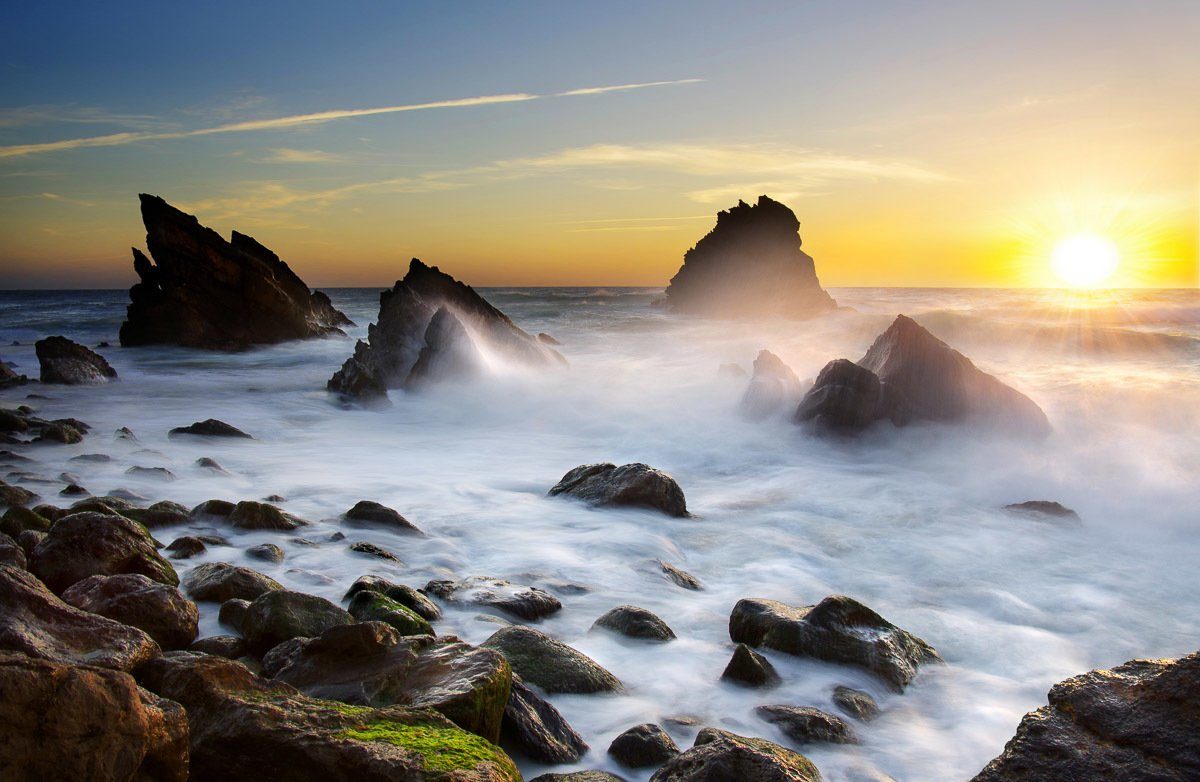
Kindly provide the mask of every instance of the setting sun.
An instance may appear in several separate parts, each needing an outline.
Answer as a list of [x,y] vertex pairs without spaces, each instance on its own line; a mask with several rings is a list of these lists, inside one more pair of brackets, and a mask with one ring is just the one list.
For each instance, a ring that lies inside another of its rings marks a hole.
[[1051,258],[1051,265],[1054,272],[1061,280],[1071,287],[1084,288],[1094,288],[1102,285],[1115,273],[1119,264],[1119,253],[1115,244],[1106,238],[1092,234],[1080,234],[1063,239],[1056,245]]

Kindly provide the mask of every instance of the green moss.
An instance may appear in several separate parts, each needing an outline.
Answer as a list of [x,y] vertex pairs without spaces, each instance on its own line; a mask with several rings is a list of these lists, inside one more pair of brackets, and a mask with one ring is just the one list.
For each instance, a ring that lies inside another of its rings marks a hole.
[[361,591],[352,598],[349,611],[358,621],[379,621],[389,624],[402,635],[433,635],[434,631],[430,623],[407,607],[379,593],[367,591]]
[[340,734],[343,738],[364,742],[383,742],[420,754],[426,771],[447,772],[463,769],[472,769],[482,764],[493,764],[513,780],[520,779],[519,773],[511,759],[499,748],[476,735],[457,728],[425,722],[405,723],[387,720],[378,720],[347,729]]
[[0,519],[0,531],[15,539],[23,530],[48,531],[51,526],[50,521],[34,511],[20,506],[15,505],[7,509]]

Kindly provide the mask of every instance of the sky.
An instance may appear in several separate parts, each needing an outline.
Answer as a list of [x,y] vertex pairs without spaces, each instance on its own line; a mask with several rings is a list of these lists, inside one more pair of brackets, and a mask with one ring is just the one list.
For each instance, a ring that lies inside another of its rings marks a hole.
[[717,211],[765,193],[788,204],[799,217],[804,245],[826,286],[1054,286],[1050,257],[1060,240],[1084,232],[1113,241],[1122,258],[1112,286],[1195,287],[1200,259],[1200,1],[762,2],[329,3],[283,2],[29,3],[8,8],[0,36],[0,288],[121,288],[134,283],[130,246],[145,247],[136,194],[157,193],[225,235],[235,228],[271,247],[313,286],[384,286],[403,275],[410,257],[421,258],[474,285],[666,285],[687,249],[712,227]]

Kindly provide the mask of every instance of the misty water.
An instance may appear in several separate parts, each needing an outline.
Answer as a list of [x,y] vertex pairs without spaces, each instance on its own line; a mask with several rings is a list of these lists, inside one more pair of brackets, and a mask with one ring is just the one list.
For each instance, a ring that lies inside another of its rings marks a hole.
[[[809,705],[828,710],[835,684],[871,691],[884,712],[874,723],[854,723],[862,744],[801,747],[831,781],[871,768],[900,780],[966,780],[999,753],[1023,714],[1044,704],[1048,687],[1067,676],[1134,658],[1177,656],[1200,646],[1200,535],[1200,298],[1195,291],[1117,293],[1087,298],[1035,291],[832,289],[839,303],[854,309],[803,322],[734,323],[672,317],[650,306],[660,291],[647,289],[506,289],[480,291],[524,328],[560,339],[570,369],[534,373],[497,364],[486,383],[436,386],[417,396],[394,391],[390,410],[340,408],[322,388],[352,349],[353,339],[316,340],[229,355],[171,348],[101,349],[122,377],[107,387],[25,387],[2,392],[6,407],[44,393],[32,403],[45,418],[76,416],[95,427],[81,445],[32,448],[33,472],[50,479],[70,470],[95,495],[121,488],[190,506],[204,500],[285,496],[284,509],[317,523],[294,534],[216,530],[234,543],[175,564],[182,575],[204,561],[228,561],[264,571],[288,587],[338,600],[356,577],[370,572],[419,587],[431,579],[487,575],[543,586],[561,598],[565,609],[538,626],[613,670],[627,688],[621,695],[555,696],[550,698],[593,748],[577,767],[619,770],[604,753],[613,736],[640,722],[660,722],[686,747],[697,731],[662,722],[676,716],[787,744],[787,738],[752,713],[762,703]],[[749,364],[761,347],[776,352],[805,379],[834,357],[857,358],[900,311],[1039,402],[1055,427],[1047,441],[1031,441],[951,426],[884,427],[852,443],[818,439],[782,419],[748,423],[736,411],[747,380],[717,375],[720,363]],[[737,599],[756,596],[809,605],[834,592],[854,596],[937,647],[947,664],[925,667],[903,696],[892,693],[865,671],[767,652],[785,682],[770,692],[740,689],[718,680],[732,650],[726,622]],[[57,332],[89,345],[116,341],[127,295],[106,292],[0,293],[0,346],[0,356],[36,377],[33,340]],[[646,462],[674,475],[696,518],[674,519],[639,510],[595,510],[544,494],[572,466],[595,461]],[[668,622],[679,639],[661,646],[628,641],[588,628],[602,613],[623,602],[647,607]],[[429,534],[424,539],[351,528],[345,541],[330,542],[339,515],[363,498],[394,507]],[[213,416],[252,433],[254,442],[169,441],[167,430]],[[999,511],[1001,505],[1032,499],[1055,499],[1081,513],[1081,527],[1041,522]],[[475,608],[448,608],[437,630],[476,643],[498,629]],[[376,290],[331,290],[332,301],[359,324],[351,336],[363,336],[379,305]],[[703,592],[683,591],[647,565],[657,557],[683,568],[704,582]],[[269,540],[284,546],[287,559],[277,566],[247,558],[244,549]],[[359,539],[398,553],[402,566],[347,551]],[[131,465],[168,467],[179,479],[165,483],[124,474]],[[217,634],[216,604],[201,604],[203,635]],[[202,456],[216,459],[232,475],[212,476],[193,465]],[[68,462],[70,456],[100,452],[114,456],[106,465]],[[55,482],[29,487],[65,505]],[[113,439],[120,426],[133,428],[139,444]],[[165,543],[189,529],[155,530]],[[527,778],[545,768],[521,761]]]

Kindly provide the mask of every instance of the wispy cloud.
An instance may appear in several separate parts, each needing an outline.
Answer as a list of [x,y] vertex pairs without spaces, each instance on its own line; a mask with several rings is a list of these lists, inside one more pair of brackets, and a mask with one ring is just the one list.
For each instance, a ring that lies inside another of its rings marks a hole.
[[0,127],[16,127],[32,125],[57,123],[76,124],[108,124],[141,130],[162,129],[166,123],[160,118],[150,115],[113,112],[98,107],[80,106],[75,104],[55,105],[48,104],[17,107],[0,110]]
[[307,150],[288,148],[276,148],[270,150],[270,155],[264,159],[265,162],[278,163],[328,163],[342,160],[339,155],[319,150]]
[[511,93],[360,109],[340,109],[279,117],[227,123],[207,128],[179,131],[153,131],[127,132],[38,143],[4,146],[0,148],[0,158],[20,157],[73,149],[116,146],[149,141],[178,139],[222,134],[287,129],[347,119],[434,109],[459,108],[512,103],[567,96],[604,94],[610,92],[692,83],[700,80],[689,79],[685,80],[640,83],[578,89],[546,96],[528,93]]

